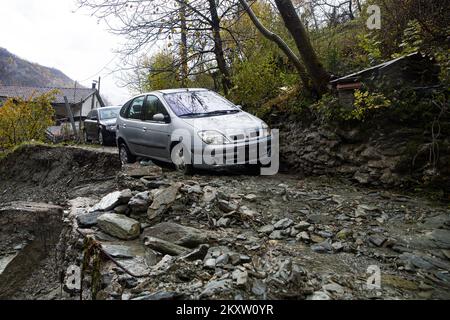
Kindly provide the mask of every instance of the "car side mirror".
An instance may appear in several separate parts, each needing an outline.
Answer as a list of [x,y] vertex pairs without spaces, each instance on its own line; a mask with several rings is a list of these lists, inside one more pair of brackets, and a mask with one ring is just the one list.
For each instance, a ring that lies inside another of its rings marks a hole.
[[242,109],[242,106],[240,105],[236,105],[236,106],[238,109]]
[[157,113],[159,114],[155,114],[153,117],[153,121],[161,122],[165,122],[166,120],[165,116],[161,113]]

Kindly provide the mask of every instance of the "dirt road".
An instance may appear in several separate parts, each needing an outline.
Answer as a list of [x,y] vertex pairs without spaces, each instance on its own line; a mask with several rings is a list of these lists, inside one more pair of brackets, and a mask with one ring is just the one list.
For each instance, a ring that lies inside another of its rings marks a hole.
[[[328,299],[450,299],[450,215],[448,205],[389,191],[361,188],[347,182],[325,177],[302,179],[294,175],[279,175],[271,177],[258,177],[241,174],[203,174],[187,177],[172,171],[137,165],[121,169],[110,155],[114,150],[72,149],[56,151],[70,154],[71,166],[66,166],[64,172],[72,181],[54,186],[54,181],[60,181],[58,165],[35,166],[36,160],[52,154],[55,150],[32,150],[32,158],[19,164],[20,154],[1,163],[0,201],[29,200],[60,203],[69,213],[65,215],[66,224],[75,226],[89,218],[89,209],[103,197],[113,191],[129,189],[132,197],[106,211],[127,215],[131,220],[140,222],[142,235],[138,240],[124,241],[112,236],[111,231],[95,222],[82,230],[91,234],[128,269],[152,274],[150,277],[135,277],[122,273],[112,261],[104,261],[101,271],[105,282],[98,296],[107,299],[203,298]],[[188,249],[182,244],[182,250],[194,250],[194,258],[171,254],[157,245],[147,246],[145,236],[149,234],[178,245],[182,237],[195,238],[199,249]],[[13,297],[47,297],[69,299],[70,294],[57,291],[58,283],[39,286],[39,291],[27,290],[30,282],[43,281],[35,271]],[[74,246],[66,257],[79,256],[82,248]],[[14,166],[13,162],[26,173],[19,174],[17,169],[5,170],[4,165]],[[0,257],[11,251],[12,243],[0,250]],[[141,202],[148,203],[142,213],[136,207]],[[169,234],[157,230],[169,228],[176,230]],[[81,161],[81,156],[89,158],[94,164]],[[81,237],[72,235],[78,243]],[[22,156],[31,154],[29,149]],[[208,235],[199,239],[198,234]]]

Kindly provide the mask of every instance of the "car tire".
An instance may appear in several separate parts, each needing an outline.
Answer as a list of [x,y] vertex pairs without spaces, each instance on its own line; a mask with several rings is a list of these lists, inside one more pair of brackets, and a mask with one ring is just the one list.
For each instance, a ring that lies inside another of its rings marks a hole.
[[186,175],[191,175],[195,173],[194,166],[191,164],[187,164],[185,159],[183,150],[184,150],[182,142],[177,144],[172,147],[171,152],[171,154],[173,163],[177,171],[181,172]]
[[83,135],[84,141],[85,143],[89,143],[91,142],[88,137],[87,131],[85,130],[83,130]]
[[102,131],[99,131],[98,138],[98,142],[101,146],[105,146],[105,142],[104,137]]
[[120,143],[119,148],[119,158],[122,164],[122,165],[127,164],[135,163],[136,162],[136,158],[129,150],[125,143]]

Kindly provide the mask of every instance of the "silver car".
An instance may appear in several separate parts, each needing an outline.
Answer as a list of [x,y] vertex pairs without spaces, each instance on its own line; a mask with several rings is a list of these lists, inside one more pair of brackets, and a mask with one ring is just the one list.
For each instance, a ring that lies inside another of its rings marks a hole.
[[176,168],[187,173],[191,172],[196,168],[212,168],[237,165],[246,165],[253,169],[257,169],[263,165],[269,165],[270,161],[271,141],[271,131],[265,122],[246,112],[223,97],[212,91],[204,89],[176,89],[156,91],[136,96],[123,106],[117,120],[117,141],[120,157],[122,163],[133,163],[137,157],[141,157],[174,164]]

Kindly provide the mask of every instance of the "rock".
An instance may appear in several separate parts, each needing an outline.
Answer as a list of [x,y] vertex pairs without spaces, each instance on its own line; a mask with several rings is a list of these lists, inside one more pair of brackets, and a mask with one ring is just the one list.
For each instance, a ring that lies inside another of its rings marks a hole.
[[91,212],[79,215],[76,219],[78,224],[79,228],[90,228],[96,225],[97,225],[97,221],[98,217],[104,214],[104,212],[97,211],[95,212]]
[[309,237],[311,237],[312,242],[317,243],[321,243],[325,241],[325,239],[323,237],[313,234]]
[[274,228],[277,230],[286,229],[290,227],[294,224],[294,222],[293,220],[288,218],[286,218],[279,220],[276,224],[275,222]]
[[208,258],[210,259],[206,259],[204,263],[204,268],[211,269],[215,269],[216,265],[216,259],[212,258]]
[[353,179],[354,179],[358,182],[362,184],[368,184],[369,182],[370,177],[369,174],[365,173],[362,173],[358,171],[354,174]]
[[252,291],[252,293],[256,295],[257,296],[263,296],[265,295],[267,290],[267,286],[263,281],[259,279],[255,279],[253,282]]
[[121,286],[126,288],[127,289],[131,289],[137,286],[139,282],[136,278],[131,276],[127,274],[119,276],[118,281]]
[[333,233],[327,231],[321,230],[316,232],[318,233],[317,234],[323,238],[331,238],[333,237]]
[[102,244],[102,249],[114,258],[128,259],[132,259],[135,255],[132,253],[130,248],[126,246],[122,245],[121,245]]
[[303,231],[299,233],[296,237],[296,239],[300,241],[309,242],[310,240],[309,234],[305,231]]
[[174,243],[175,244],[189,248],[194,248],[201,244],[208,243],[208,232],[203,230],[196,229],[191,227],[185,226],[179,224],[167,222],[157,224],[152,227],[145,229],[141,237],[146,237],[148,236],[157,238]]
[[295,225],[294,228],[299,231],[301,232],[304,231],[308,230],[308,229],[311,225],[311,224],[305,221],[301,221],[301,222]]
[[114,212],[118,214],[126,214],[128,210],[128,205],[120,205],[115,208],[114,207]]
[[205,244],[203,244],[189,253],[181,257],[181,258],[186,260],[188,261],[203,260],[207,254],[209,249],[209,246]]
[[198,194],[203,194],[203,192],[200,186],[201,185],[196,184],[192,186],[189,186],[187,190],[188,194],[193,194],[191,193]]
[[269,234],[273,232],[274,230],[274,226],[272,225],[266,225],[258,229],[258,233],[267,234]]
[[146,212],[152,200],[150,195],[151,195],[149,191],[145,191],[137,194],[129,200],[128,206],[131,208],[132,213],[142,213]]
[[321,288],[327,292],[334,293],[340,295],[344,294],[344,288],[338,284],[334,283],[330,283],[325,285]]
[[338,240],[345,240],[352,236],[353,232],[349,229],[343,229],[339,231],[336,236]]
[[322,291],[317,291],[313,293],[312,296],[308,297],[308,300],[316,300],[318,301],[323,300],[321,301],[327,300],[331,300],[331,297],[326,293]]
[[245,196],[244,199],[246,199],[248,201],[254,202],[258,197],[254,194],[249,194]]
[[131,240],[139,237],[140,233],[140,223],[133,219],[127,217],[123,215],[114,214],[110,213],[107,213],[102,215],[97,218],[97,222],[100,229],[110,235],[124,240]]
[[399,256],[399,260],[409,269],[420,268],[418,269],[430,270],[434,268],[433,264],[427,261],[423,258],[417,255],[416,255],[409,253],[404,253]]
[[147,165],[149,166],[144,166],[134,167],[130,169],[127,170],[126,174],[131,177],[134,178],[138,179],[143,177],[156,178],[160,177],[162,174],[162,168],[155,165]]
[[332,252],[333,249],[331,245],[329,240],[324,241],[324,242],[317,244],[311,246],[311,250],[312,250],[317,253],[328,253]]
[[235,211],[239,208],[239,204],[237,202],[233,201],[219,200],[218,202],[218,206],[220,210],[226,213],[229,213]]
[[184,254],[188,251],[187,248],[178,245],[168,241],[149,236],[145,236],[144,239],[144,244],[154,250],[162,253],[167,255],[176,256]]
[[239,211],[242,216],[252,219],[259,214],[256,211],[252,210],[245,206],[243,206],[239,208]]
[[444,249],[450,249],[450,230],[442,229],[437,229],[435,230],[425,236],[433,242],[434,242],[437,248]]
[[343,250],[344,247],[342,243],[340,242],[336,242],[332,243],[332,246],[333,250],[338,252],[339,251]]
[[373,244],[378,247],[380,247],[388,240],[384,237],[373,235],[368,238],[369,242]]
[[220,256],[215,260],[215,264],[218,266],[223,266],[229,263],[229,254],[224,254]]
[[276,230],[272,232],[269,236],[270,239],[275,240],[282,240],[286,237],[284,237],[281,230]]
[[237,286],[244,286],[247,284],[248,280],[248,272],[245,270],[241,270],[237,269],[233,272],[232,277],[234,281],[235,279]]
[[236,265],[238,265],[241,261],[241,255],[238,253],[230,253],[229,255],[231,264]]
[[203,189],[203,197],[202,201],[205,203],[210,203],[214,201],[216,199],[217,195],[217,189],[210,186],[205,186]]
[[158,190],[153,197],[153,201],[151,205],[148,209],[147,214],[149,220],[152,221],[160,215],[164,213],[169,209],[171,205],[177,198],[178,192],[181,187],[181,183],[174,183],[170,187],[163,189]]
[[228,224],[229,226],[231,220],[229,219],[231,218],[227,218],[224,217],[220,218],[217,222],[217,226],[220,227],[224,228],[228,227]]
[[112,210],[116,207],[121,204],[127,204],[132,197],[131,189],[127,189],[122,191],[117,191],[109,194],[102,198],[100,202],[96,204],[93,208],[91,208],[90,212],[99,211],[107,211]]
[[208,282],[208,283],[204,288],[204,289],[200,295],[200,298],[210,297],[218,293],[224,293],[229,292],[232,285],[232,280],[228,279],[223,279],[225,280],[215,280]]
[[309,222],[313,224],[327,224],[332,222],[333,220],[333,218],[328,215],[320,214],[311,214],[313,215],[309,215],[307,219],[308,221]]

